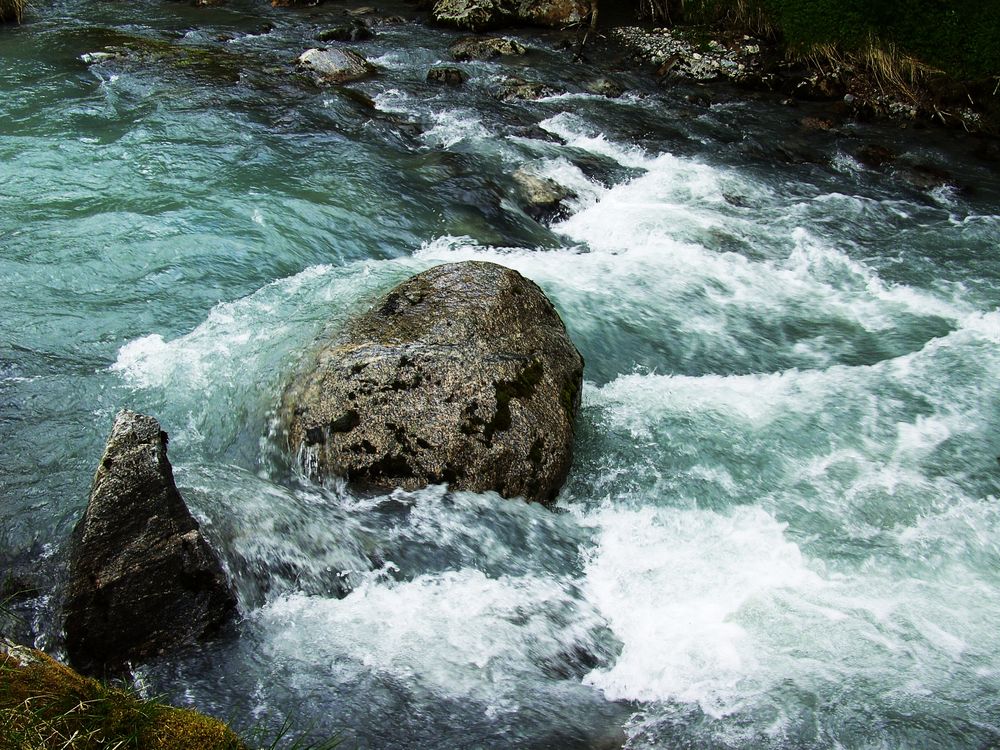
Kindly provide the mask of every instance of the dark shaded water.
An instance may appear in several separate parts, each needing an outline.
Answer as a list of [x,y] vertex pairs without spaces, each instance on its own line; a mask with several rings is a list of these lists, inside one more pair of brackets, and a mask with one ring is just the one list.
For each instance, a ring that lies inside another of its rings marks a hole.
[[[358,45],[381,72],[354,87],[375,99],[375,112],[335,90],[319,91],[289,75],[294,59],[344,6],[282,12],[244,2],[209,10],[168,3],[98,5],[72,0],[37,9],[30,23],[0,32],[0,550],[13,571],[48,592],[60,584],[66,546],[115,412],[124,405],[157,415],[171,435],[171,456],[182,492],[226,561],[246,614],[226,636],[205,648],[136,670],[142,688],[242,723],[279,724],[288,713],[320,734],[340,730],[358,747],[592,747],[626,733],[628,747],[984,747],[999,743],[1000,512],[997,507],[1000,398],[1000,182],[968,138],[847,123],[834,133],[806,133],[797,122],[806,113],[759,99],[657,87],[628,71],[611,74],[633,92],[617,101],[580,93],[598,70],[572,64],[550,36],[521,34],[533,51],[525,61],[464,64],[471,81],[461,89],[437,88],[423,80],[455,35],[410,23],[379,26],[376,39]],[[588,364],[577,459],[556,511],[438,488],[369,499],[299,481],[272,433],[280,392],[324,332],[396,282],[435,263],[469,258],[503,262],[538,282],[556,303]],[[573,188],[572,216],[547,228],[519,209],[511,174],[523,165]],[[111,29],[189,50],[86,65],[78,57],[116,41]],[[510,72],[558,83],[570,93],[531,103],[500,104],[489,93]],[[45,594],[20,606],[37,644],[59,651],[57,596]],[[860,145],[897,142],[899,162],[876,172],[854,159]],[[927,163],[947,173],[943,184],[926,184]]]

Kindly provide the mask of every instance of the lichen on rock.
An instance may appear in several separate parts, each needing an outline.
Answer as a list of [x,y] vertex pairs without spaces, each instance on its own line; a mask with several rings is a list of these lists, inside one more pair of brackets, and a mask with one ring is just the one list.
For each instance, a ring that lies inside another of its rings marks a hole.
[[141,748],[145,750],[245,750],[245,745],[231,729],[218,720],[190,710],[171,707],[155,701],[145,701],[128,692],[85,677],[41,652],[0,638],[0,748],[62,748],[66,750],[98,750],[102,748]]
[[438,266],[408,279],[384,296],[366,313],[350,322],[319,354],[315,368],[295,380],[285,393],[283,408],[290,449],[313,480],[342,476],[359,487],[416,489],[429,484],[447,483],[454,489],[497,492],[503,496],[550,503],[555,497],[571,465],[575,415],[579,407],[583,362],[554,307],[536,285],[511,269],[487,262],[463,262]]

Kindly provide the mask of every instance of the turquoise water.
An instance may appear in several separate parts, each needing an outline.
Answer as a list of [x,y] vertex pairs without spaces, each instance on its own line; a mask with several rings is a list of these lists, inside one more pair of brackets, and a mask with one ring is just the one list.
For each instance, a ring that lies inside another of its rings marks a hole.
[[[627,748],[984,747],[1000,743],[1000,510],[1000,290],[1000,180],[974,138],[847,123],[835,133],[803,133],[800,110],[709,90],[710,107],[626,71],[612,72],[633,93],[614,101],[579,93],[598,70],[571,64],[545,36],[520,35],[535,51],[527,62],[467,64],[471,79],[463,89],[439,89],[423,81],[454,35],[412,23],[386,25],[359,48],[381,68],[378,76],[354,86],[375,100],[374,111],[337,91],[315,89],[291,75],[292,61],[343,6],[282,12],[244,2],[209,10],[162,2],[103,7],[69,0],[36,10],[30,23],[0,32],[0,562],[42,592],[20,606],[28,636],[57,653],[66,540],[81,511],[114,413],[126,406],[156,415],[167,429],[178,485],[224,560],[239,594],[244,617],[222,638],[203,648],[135,669],[139,688],[237,721],[275,726],[289,713],[320,734],[341,730],[355,747],[597,747],[625,739]],[[575,464],[555,511],[439,488],[367,499],[302,481],[275,436],[280,393],[326,332],[398,281],[433,264],[463,259],[488,259],[522,271],[550,294],[588,363]],[[519,209],[511,174],[523,166],[575,189],[568,218],[543,227]],[[500,75],[510,72],[559,82],[570,94],[532,103],[499,104],[488,95]],[[79,57],[111,43],[109,28],[188,51],[85,64]],[[863,167],[854,156],[869,141],[896,145],[901,159],[882,172]],[[940,185],[923,184],[927,163],[948,173]]]

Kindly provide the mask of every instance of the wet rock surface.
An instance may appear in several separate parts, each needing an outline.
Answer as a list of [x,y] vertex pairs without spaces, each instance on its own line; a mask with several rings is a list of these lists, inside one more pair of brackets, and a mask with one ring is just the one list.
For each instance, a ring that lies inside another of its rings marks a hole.
[[460,85],[467,80],[466,74],[461,70],[454,67],[439,66],[431,68],[428,72],[427,77],[428,82],[455,86]]
[[374,34],[369,26],[363,21],[359,19],[351,18],[347,22],[326,28],[317,33],[316,40],[323,42],[335,41],[346,42],[354,42],[361,41],[373,38]]
[[516,40],[505,37],[464,37],[457,40],[449,46],[449,52],[455,61],[490,60],[507,56],[518,56],[526,54],[527,48]]
[[526,80],[518,77],[507,77],[500,82],[493,91],[494,97],[501,101],[513,101],[517,100],[532,101],[559,94],[558,90],[544,83]]
[[512,176],[516,186],[521,205],[529,215],[539,221],[547,221],[563,217],[568,211],[562,202],[573,197],[575,193],[551,179],[536,175],[526,168],[519,168]]
[[414,489],[431,484],[447,483],[454,489],[497,492],[503,496],[543,502],[553,501],[571,465],[575,415],[579,407],[583,362],[555,309],[537,286],[513,270],[484,261],[440,265],[403,282],[352,323],[321,352],[315,369],[296,380],[285,394],[283,409],[288,428],[288,444],[312,479],[344,477],[359,487]]
[[308,73],[318,85],[333,85],[361,79],[366,77],[374,71],[373,67],[363,56],[350,50],[336,48],[322,49],[312,48],[301,54],[297,60],[297,65],[299,69]]
[[235,612],[235,600],[217,557],[177,491],[166,452],[167,437],[154,418],[128,411],[119,412],[94,479],[87,510],[75,529],[70,562],[70,578],[64,610],[67,652],[73,664],[84,673],[119,672],[128,661],[145,659],[211,635]]

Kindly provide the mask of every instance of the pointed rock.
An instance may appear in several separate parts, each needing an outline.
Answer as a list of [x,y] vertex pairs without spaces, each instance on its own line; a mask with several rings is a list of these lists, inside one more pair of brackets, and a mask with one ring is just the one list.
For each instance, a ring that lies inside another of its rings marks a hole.
[[120,672],[128,661],[144,659],[208,636],[236,611],[235,599],[218,560],[178,492],[167,456],[167,436],[154,418],[125,410],[117,415],[103,457],[95,475],[88,506],[75,531],[70,562],[70,579],[64,611],[67,652],[73,664],[86,673]]

